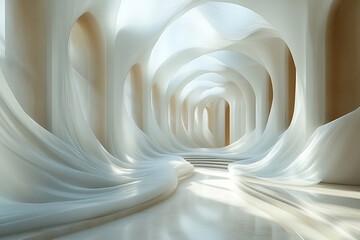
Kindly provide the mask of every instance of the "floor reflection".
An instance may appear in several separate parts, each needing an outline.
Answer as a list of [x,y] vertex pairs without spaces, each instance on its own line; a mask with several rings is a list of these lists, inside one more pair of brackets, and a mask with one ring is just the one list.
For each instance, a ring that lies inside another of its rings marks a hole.
[[187,179],[180,183],[178,189],[171,197],[160,203],[145,210],[109,223],[58,238],[59,239],[111,239],[134,240],[138,239],[145,240],[165,240],[169,239],[182,240],[195,240],[202,239],[213,240],[252,239],[256,240],[287,239],[302,239],[291,228],[285,229],[280,224],[275,223],[271,215],[256,207],[245,192],[239,194],[239,188],[229,179],[228,170],[204,169],[199,168],[191,178]]
[[273,220],[279,223],[285,228],[290,229],[295,232],[304,239],[360,239],[360,187],[351,186],[324,184],[320,184],[308,187],[304,187],[275,184],[257,179],[243,178],[238,184],[245,199],[251,199],[254,204],[266,213],[271,215]]

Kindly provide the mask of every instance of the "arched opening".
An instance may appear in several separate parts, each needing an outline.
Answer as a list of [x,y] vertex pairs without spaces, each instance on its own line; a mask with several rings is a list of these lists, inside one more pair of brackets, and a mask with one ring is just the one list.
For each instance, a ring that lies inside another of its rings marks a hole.
[[181,110],[181,118],[183,126],[186,132],[188,131],[188,102],[185,100],[182,105]]
[[230,143],[230,107],[228,102],[226,100],[225,103],[225,111],[224,115],[225,121],[225,128],[224,126],[225,132],[225,146],[229,145]]
[[74,76],[75,83],[81,110],[84,117],[99,141],[104,145],[105,137],[105,96],[104,45],[101,32],[93,16],[89,13],[84,13],[75,23],[71,31],[69,39],[69,54],[70,62]]
[[5,78],[8,79],[8,84],[20,105],[28,115],[45,128],[51,128],[50,117],[48,114],[49,101],[47,93],[48,85],[47,67],[48,60],[47,37],[48,31],[46,19],[47,14],[43,9],[43,2],[39,1],[26,1],[16,0],[10,1],[0,0],[0,49],[1,65],[6,64],[2,69]]
[[214,113],[213,115],[211,110],[209,116],[209,123],[209,128],[215,140],[214,145],[218,148],[226,146],[231,143],[231,130],[232,132],[231,125],[230,106],[229,102],[225,99],[221,97],[213,100],[209,105]]
[[170,102],[168,108],[168,122],[171,130],[173,134],[176,134],[176,127],[177,123],[176,118],[177,120],[176,111],[176,100],[175,96],[173,96],[170,98]]
[[[265,109],[264,111],[265,113],[265,117],[263,118],[262,125],[261,125],[264,130],[269,119],[270,113],[272,107],[273,101],[273,87],[271,78],[269,74],[267,73],[266,81],[265,86],[265,100],[263,105]],[[260,106],[259,107],[260,109]]]
[[203,120],[203,124],[207,129],[210,132],[209,124],[210,120],[210,115],[208,106],[207,108],[206,106],[203,110],[203,117],[202,115]]
[[131,68],[127,77],[125,81],[124,91],[124,95],[125,99],[124,100],[127,111],[130,116],[136,124],[140,129],[143,129],[143,86],[141,76],[141,71],[140,66],[136,64]]
[[[287,86],[287,99],[286,104],[287,102],[286,111],[287,111],[286,118],[286,127],[288,127],[291,123],[294,111],[295,101],[295,96],[296,76],[296,70],[294,61],[291,53],[288,47],[286,52],[287,58],[287,82],[286,80]],[[272,94],[272,90],[271,85],[269,91],[269,96],[273,97]],[[269,103],[271,104],[272,99]]]
[[360,106],[360,14],[360,1],[354,0],[344,0],[335,3],[328,21],[326,41],[326,82],[326,122],[331,121],[354,110]]
[[152,108],[155,115],[155,118],[159,126],[160,126],[160,89],[157,83],[155,83],[152,87],[151,94]]

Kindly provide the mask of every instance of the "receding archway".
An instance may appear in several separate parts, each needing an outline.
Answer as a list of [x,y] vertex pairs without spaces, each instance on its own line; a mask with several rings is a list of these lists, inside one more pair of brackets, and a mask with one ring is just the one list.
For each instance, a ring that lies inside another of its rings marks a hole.
[[125,99],[124,100],[128,113],[133,120],[140,129],[143,129],[143,86],[141,76],[141,71],[140,66],[137,64],[131,68],[127,77],[125,81],[124,94]]
[[78,95],[81,110],[84,117],[99,141],[104,144],[105,140],[105,87],[104,44],[99,26],[97,24],[95,19],[91,13],[86,13],[80,16],[73,26],[69,39],[69,56]]
[[[296,70],[294,61],[291,53],[289,49],[287,48],[286,54],[287,54],[287,82],[286,80],[287,86],[287,94],[286,119],[286,127],[288,127],[291,123],[294,111],[295,101],[295,97],[296,77]],[[271,102],[272,100],[272,89],[269,89],[269,96],[271,96]]]
[[226,146],[230,144],[230,107],[228,102],[226,100],[225,105],[225,111],[224,115],[225,121],[225,141],[224,145]]
[[360,1],[356,0],[342,0],[334,3],[333,8],[329,16],[327,29],[326,44],[326,88],[326,122],[331,121],[354,110],[360,106],[360,19]]
[[151,96],[152,109],[154,113],[156,120],[159,126],[160,126],[161,123],[160,122],[160,89],[157,83],[156,83],[152,85]]

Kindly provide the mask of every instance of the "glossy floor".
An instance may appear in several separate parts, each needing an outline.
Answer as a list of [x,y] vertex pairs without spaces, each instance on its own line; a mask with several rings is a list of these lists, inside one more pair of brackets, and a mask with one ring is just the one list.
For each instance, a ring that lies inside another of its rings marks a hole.
[[98,226],[58,238],[62,240],[69,239],[111,239],[134,240],[165,240],[169,239],[182,240],[197,240],[201,239],[212,240],[253,239],[275,240],[286,239],[299,239],[291,230],[287,231],[278,224],[271,220],[270,215],[266,215],[263,211],[250,204],[248,198],[245,202],[244,196],[229,178],[229,174],[227,170],[205,169],[198,168],[193,176],[180,183],[177,190],[171,197],[160,203],[142,211],[120,219]]

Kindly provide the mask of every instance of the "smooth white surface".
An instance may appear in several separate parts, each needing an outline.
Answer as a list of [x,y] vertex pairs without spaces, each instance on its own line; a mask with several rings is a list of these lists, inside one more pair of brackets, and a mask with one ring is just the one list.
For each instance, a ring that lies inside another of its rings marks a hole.
[[165,201],[151,207],[145,210],[112,222],[69,235],[58,238],[58,240],[64,240],[87,239],[92,240],[99,239],[146,240],[197,240],[201,239],[212,240],[228,240],[243,239],[266,240],[297,239],[286,231],[279,225],[271,220],[270,217],[255,208],[243,199],[242,195],[238,193],[237,188],[231,180],[227,171],[223,170],[205,169],[195,169],[195,175],[184,181],[179,183],[177,191]]
[[138,213],[106,224],[58,238],[61,239],[112,239],[116,238],[128,240],[137,239],[168,239],[187,240],[208,239],[212,240],[233,239],[264,239],[268,240],[295,239],[333,239],[359,239],[360,235],[360,187],[325,184],[320,184],[309,187],[290,186],[283,184],[276,184],[251,178],[244,179],[236,186],[229,176],[227,171],[215,169],[197,168],[194,176],[180,183],[176,192],[167,200]]

